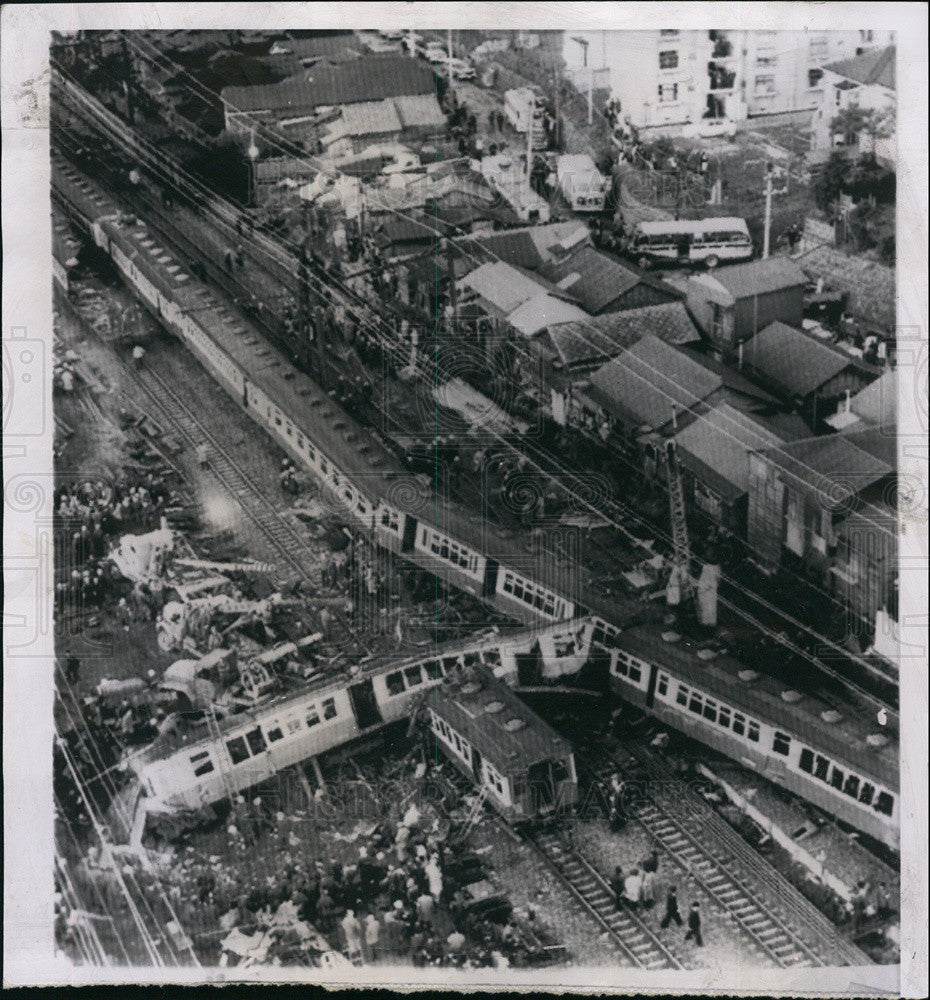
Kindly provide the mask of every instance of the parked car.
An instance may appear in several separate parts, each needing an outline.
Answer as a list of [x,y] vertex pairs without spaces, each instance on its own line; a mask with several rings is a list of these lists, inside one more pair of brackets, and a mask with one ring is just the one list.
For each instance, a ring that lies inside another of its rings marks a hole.
[[448,52],[444,44],[440,42],[431,41],[426,43],[423,54],[430,63],[438,63],[447,61],[449,57]]

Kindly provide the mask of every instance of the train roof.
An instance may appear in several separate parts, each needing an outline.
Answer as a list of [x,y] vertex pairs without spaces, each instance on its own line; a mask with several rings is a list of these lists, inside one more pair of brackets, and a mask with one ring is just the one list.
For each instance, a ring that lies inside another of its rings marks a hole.
[[50,155],[52,187],[60,190],[62,196],[67,203],[77,209],[88,227],[99,218],[113,214],[116,210],[114,203],[107,197],[99,187],[65,161],[59,154],[52,150]]
[[433,690],[428,704],[432,710],[468,740],[484,757],[505,774],[522,772],[539,761],[568,758],[572,752],[571,744],[558,734],[507,687],[483,668],[450,675],[443,684]]
[[[798,700],[787,701],[782,697],[788,687],[771,676],[754,671],[748,674],[746,665],[723,652],[708,661],[697,657],[699,645],[683,637],[671,643],[662,638],[663,628],[650,625],[637,625],[624,630],[614,641],[622,648],[642,658],[668,668],[677,678],[692,683],[768,723],[783,727],[788,734],[808,741],[813,748],[832,754],[881,781],[897,787],[899,770],[897,734],[876,722],[870,723],[864,710],[846,702],[833,704],[815,695],[803,693]],[[881,745],[872,745],[876,736],[885,737]],[[831,710],[841,716],[830,715]]]
[[637,223],[636,229],[646,235],[660,235],[670,232],[692,233],[705,231],[711,226],[722,229],[731,229],[742,232],[747,232],[747,225],[745,219],[740,217],[720,217],[698,220],[667,220],[645,221]]
[[[206,721],[185,722],[182,727],[160,737],[131,755],[139,763],[148,763],[169,757],[182,748],[189,747],[205,739],[223,735],[277,713],[286,712],[310,697],[323,697],[370,677],[402,669],[406,666],[446,658],[465,651],[476,653],[533,635],[542,635],[549,626],[474,636],[468,636],[447,642],[427,645],[421,649],[401,655],[380,656],[358,665],[354,672],[350,668],[312,678],[299,686],[272,696],[256,705],[221,720],[213,731]],[[476,655],[472,663],[465,657],[465,667],[480,666],[481,658]]]

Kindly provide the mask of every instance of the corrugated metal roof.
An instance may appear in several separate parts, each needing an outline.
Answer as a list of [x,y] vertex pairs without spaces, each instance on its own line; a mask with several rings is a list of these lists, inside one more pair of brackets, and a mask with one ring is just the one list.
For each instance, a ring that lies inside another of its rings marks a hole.
[[548,333],[552,345],[563,365],[573,366],[616,357],[622,350],[632,346],[645,335],[654,335],[668,344],[681,345],[697,341],[701,338],[681,302],[671,302],[592,317],[588,319],[550,326]]
[[794,327],[775,321],[746,342],[743,349],[744,364],[779,386],[792,396],[805,397],[855,363],[851,357]]
[[446,119],[434,93],[406,95],[395,97],[394,103],[401,122],[404,127],[427,127],[445,128]]
[[399,133],[403,127],[392,100],[361,102],[345,105],[342,109],[342,118],[345,134],[355,136]]
[[700,479],[705,469],[709,469],[727,485],[728,500],[749,492],[749,452],[776,446],[782,443],[780,438],[757,422],[750,416],[737,410],[725,403],[721,403],[676,434],[681,463]]
[[[428,705],[440,715],[500,771],[506,774],[520,773],[539,761],[567,758],[571,752],[570,744],[537,715],[504,684],[498,681],[487,670],[475,670],[473,675],[480,688],[473,692],[469,686],[447,681],[433,690]],[[514,732],[508,729],[507,723],[517,718],[525,724]],[[489,713],[486,708],[495,701],[503,706],[499,711]]]
[[827,65],[824,69],[861,84],[870,85],[876,84],[894,90],[896,89],[896,46],[890,46],[883,49],[864,52],[852,58]]
[[484,264],[464,277],[463,283],[482,298],[507,316],[525,302],[544,291],[543,286],[513,266],[499,261]]
[[220,98],[233,109],[247,112],[262,111],[298,113],[320,106],[337,106],[417,94],[435,94],[436,80],[432,70],[418,59],[399,57],[377,57],[360,59],[336,66],[321,65],[297,77],[266,86],[224,88]]
[[703,276],[704,280],[711,282],[715,281],[737,299],[763,294],[800,285],[806,285],[807,280],[805,274],[795,262],[785,257],[771,257],[767,259],[716,268],[711,275]]
[[722,379],[698,364],[680,351],[649,334],[633,346],[592,374],[589,394],[609,411],[617,412],[626,419],[657,430],[671,421],[673,403],[680,409],[692,407],[722,386]]
[[822,503],[829,508],[842,506],[853,496],[879,480],[894,472],[894,468],[839,433],[792,442],[760,452],[767,460],[792,477],[795,483],[820,494]]
[[550,325],[570,321],[583,321],[590,317],[578,306],[555,297],[547,293],[543,293],[528,300],[507,316],[508,323],[525,336],[532,336]]

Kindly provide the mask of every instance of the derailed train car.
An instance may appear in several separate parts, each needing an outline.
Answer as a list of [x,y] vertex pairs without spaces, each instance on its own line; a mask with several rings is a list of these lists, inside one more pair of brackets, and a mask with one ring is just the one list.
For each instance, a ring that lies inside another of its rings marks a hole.
[[578,798],[578,781],[571,744],[557,733],[487,669],[474,668],[451,673],[433,692],[426,706],[432,736],[436,744],[459,771],[469,778],[494,809],[511,823],[533,823],[553,817],[576,803]]

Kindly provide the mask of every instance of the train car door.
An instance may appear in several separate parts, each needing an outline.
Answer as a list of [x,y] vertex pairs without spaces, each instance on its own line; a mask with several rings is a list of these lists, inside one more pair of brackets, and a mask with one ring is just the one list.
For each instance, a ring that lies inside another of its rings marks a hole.
[[472,747],[472,768],[476,783],[480,787],[484,781],[482,771],[482,757],[477,748]]
[[493,597],[496,592],[499,564],[498,562],[490,557],[486,557],[484,575],[482,595],[487,598]]
[[658,672],[658,668],[653,664],[650,668],[645,704],[647,708],[652,708],[654,704]]
[[404,516],[404,527],[401,548],[401,552],[408,552],[412,551],[414,547],[417,528],[418,524],[416,519],[408,514]]
[[549,760],[537,762],[529,767],[527,774],[527,779],[532,793],[534,809],[537,811],[551,806],[554,801],[554,791],[551,764]]
[[359,729],[365,729],[383,722],[374,692],[372,679],[368,678],[349,687],[349,695]]

